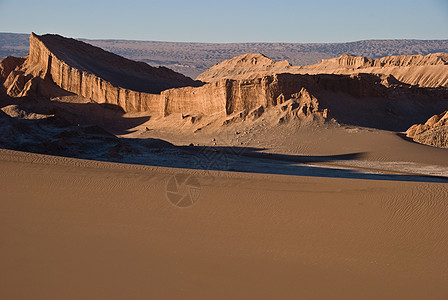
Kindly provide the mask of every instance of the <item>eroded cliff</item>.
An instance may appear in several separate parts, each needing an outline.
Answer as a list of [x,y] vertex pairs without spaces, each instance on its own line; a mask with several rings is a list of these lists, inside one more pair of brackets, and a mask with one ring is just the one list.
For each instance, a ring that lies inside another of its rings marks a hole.
[[[407,85],[390,74],[355,72],[348,74],[304,74],[302,67],[292,67],[285,61],[276,63],[264,56],[256,54],[247,54],[215,66],[209,71],[214,80],[206,84],[193,80],[165,68],[154,68],[143,63],[133,62],[84,43],[54,35],[39,36],[32,34],[30,38],[30,54],[25,58],[8,57],[0,63],[0,79],[4,92],[12,97],[44,97],[57,100],[65,95],[78,95],[89,101],[114,105],[126,112],[145,112],[153,116],[165,116],[176,114],[195,117],[215,115],[227,124],[233,120],[260,116],[272,107],[286,107],[280,113],[279,122],[295,119],[287,116],[320,115],[324,120],[334,111],[334,116],[344,122],[368,126],[402,130],[415,122],[415,116],[406,117],[410,110],[393,99],[405,99],[421,103],[425,101],[425,114],[443,110],[448,102],[436,102],[448,98],[448,90],[444,88],[433,89]],[[413,68],[432,66],[446,68],[446,57],[442,55],[432,55],[408,60],[404,57],[389,58],[384,64],[409,71]],[[334,60],[328,60],[326,64],[356,70],[374,66],[377,61],[347,55]],[[387,119],[389,113],[394,113],[398,118],[397,124],[377,125]],[[371,116],[370,109],[384,120],[363,122]],[[359,105],[359,113],[350,109]],[[371,99],[363,102],[354,100],[362,98]],[[420,66],[406,67],[412,62]],[[346,118],[350,114],[355,117]]]
[[93,100],[98,103],[106,103],[120,106],[126,111],[160,111],[160,92],[170,88],[189,86],[200,86],[200,83],[173,71],[163,67],[154,68],[144,63],[132,61],[82,42],[55,35],[48,35],[38,36],[31,33],[30,40],[30,52],[26,60],[21,60],[9,58],[4,61],[2,70],[5,84],[10,96],[24,96],[33,91],[33,84],[36,78],[52,82],[67,91]]
[[412,85],[423,87],[448,87],[448,53],[433,53],[425,56],[421,55],[411,55],[389,56],[377,59],[372,59],[350,55],[343,55],[339,57],[330,59],[325,59],[321,62],[317,64],[304,66],[292,66],[285,61],[281,62],[275,62],[267,58],[260,54],[251,54],[252,57],[257,57],[261,63],[255,65],[249,60],[241,59],[245,56],[239,56],[216,65],[207,71],[197,77],[204,82],[211,82],[225,78],[232,79],[248,79],[276,73],[309,74],[334,74],[349,75],[363,73],[391,75],[401,82]]

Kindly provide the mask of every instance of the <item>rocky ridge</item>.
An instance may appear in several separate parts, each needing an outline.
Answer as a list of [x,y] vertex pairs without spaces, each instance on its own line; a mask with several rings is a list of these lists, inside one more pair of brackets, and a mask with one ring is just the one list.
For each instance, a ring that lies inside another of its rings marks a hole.
[[119,106],[126,111],[156,111],[160,109],[159,104],[160,92],[173,87],[194,86],[200,86],[201,83],[163,67],[155,68],[140,62],[134,62],[85,43],[55,35],[38,36],[31,33],[30,40],[30,52],[26,59],[7,57],[1,63],[3,82],[9,96],[18,97],[38,94],[48,97],[54,96],[48,89],[49,84],[53,83],[68,92],[88,98],[98,103],[105,103]]
[[448,87],[448,53],[433,53],[426,55],[411,55],[389,56],[377,59],[373,59],[345,54],[339,57],[330,59],[324,59],[318,64],[302,66],[292,66],[286,62],[278,63],[266,58],[261,54],[252,54],[251,57],[264,58],[254,69],[251,62],[242,60],[238,57],[228,60],[216,65],[209,70],[199,75],[198,79],[207,82],[211,82],[225,78],[232,79],[249,79],[254,77],[276,73],[309,74],[334,74],[349,75],[363,73],[391,75],[403,83],[417,86],[434,88],[439,87]]

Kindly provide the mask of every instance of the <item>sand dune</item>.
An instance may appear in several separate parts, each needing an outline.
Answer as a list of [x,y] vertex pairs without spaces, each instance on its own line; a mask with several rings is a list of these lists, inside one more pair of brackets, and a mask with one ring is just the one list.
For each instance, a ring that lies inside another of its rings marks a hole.
[[[170,299],[240,299],[255,298],[357,299],[361,298],[384,299],[445,299],[447,295],[447,212],[448,185],[443,183],[426,183],[243,174],[228,172],[209,172],[104,163],[0,150],[0,170],[2,193],[0,216],[2,242],[0,296],[5,299],[54,298],[117,299],[127,298],[144,299],[151,297]],[[166,183],[176,174],[196,177],[200,185],[200,196],[192,207],[182,209],[174,206],[166,198]]]

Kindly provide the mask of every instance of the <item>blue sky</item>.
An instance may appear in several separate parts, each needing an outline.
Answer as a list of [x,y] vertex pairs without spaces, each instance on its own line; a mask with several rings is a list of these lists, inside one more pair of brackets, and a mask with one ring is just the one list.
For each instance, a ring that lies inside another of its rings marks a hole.
[[199,0],[179,1],[130,0],[126,1],[84,0],[72,1],[56,0],[0,0],[0,32],[29,33],[33,31],[39,34],[48,33],[58,33],[65,36],[81,38],[154,40],[162,41],[219,42],[342,42],[369,39],[448,39],[448,0],[428,0],[420,1],[388,0],[363,1],[345,0],[321,0],[295,1],[289,0],[229,1],[203,1]]

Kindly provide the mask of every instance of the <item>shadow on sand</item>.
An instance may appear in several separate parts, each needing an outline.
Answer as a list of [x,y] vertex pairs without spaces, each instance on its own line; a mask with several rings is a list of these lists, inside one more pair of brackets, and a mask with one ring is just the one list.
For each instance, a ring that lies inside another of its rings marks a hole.
[[[147,163],[149,165],[155,165],[167,167],[175,167],[206,170],[259,173],[264,174],[269,174],[336,178],[399,181],[424,182],[448,182],[448,178],[440,176],[436,176],[407,174],[397,171],[397,175],[389,171],[383,172],[376,170],[372,170],[353,169],[336,166],[323,165],[326,163],[336,163],[340,162],[360,160],[367,153],[352,153],[336,155],[319,155],[315,156],[303,155],[292,155],[262,152],[264,148],[244,147],[172,146],[170,150],[175,151],[177,150],[179,154],[179,159],[173,158],[174,159],[157,165],[157,162]],[[313,163],[322,163],[322,165]]]
[[[334,155],[311,156],[303,155],[291,155],[263,152],[267,149],[250,147],[212,146],[177,146],[159,139],[140,139],[118,138],[103,129],[112,127],[115,133],[129,133],[130,129],[147,121],[150,117],[130,118],[123,118],[123,112],[119,107],[112,105],[105,106],[94,103],[70,103],[45,100],[21,99],[13,98],[1,102],[0,108],[13,104],[20,108],[16,117],[0,112],[0,148],[44,154],[103,161],[156,166],[208,170],[319,177],[376,180],[427,182],[448,182],[448,178],[444,177],[396,173],[355,169],[328,165],[331,163],[360,160],[366,153],[350,153]],[[24,118],[21,111],[28,113],[53,114],[56,116],[42,119]]]

